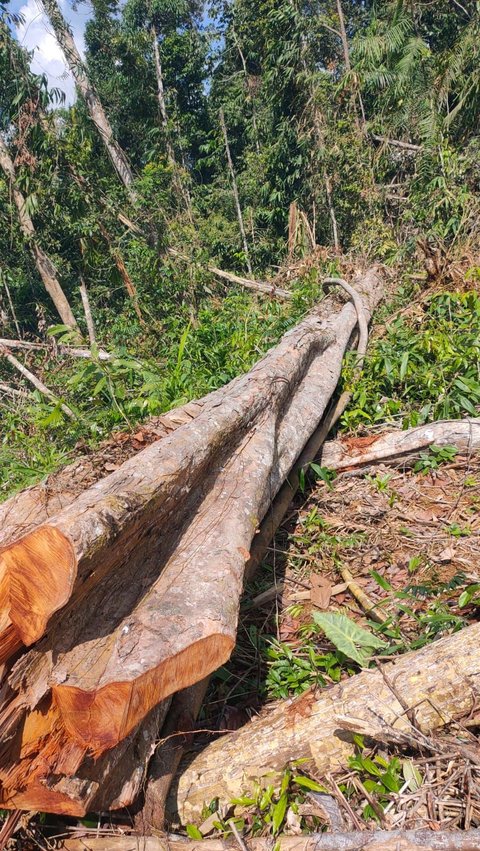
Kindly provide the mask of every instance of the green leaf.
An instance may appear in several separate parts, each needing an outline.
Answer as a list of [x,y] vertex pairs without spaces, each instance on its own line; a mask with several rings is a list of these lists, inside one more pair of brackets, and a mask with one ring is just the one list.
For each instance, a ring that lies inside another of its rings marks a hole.
[[281,827],[285,817],[286,812],[288,805],[288,797],[285,791],[280,797],[273,810],[272,821],[272,825],[274,834],[277,834]]
[[384,590],[388,591],[392,590],[391,584],[375,570],[370,570],[370,574],[375,580],[380,587]]
[[191,839],[196,840],[203,840],[203,837],[197,826],[193,824],[186,824],[186,830],[187,834]]
[[365,666],[374,649],[382,649],[387,645],[373,634],[362,628],[343,614],[314,612],[313,619],[339,651],[355,661],[361,666]]
[[412,792],[418,790],[422,784],[423,780],[421,773],[411,760],[405,760],[402,767],[404,779],[408,783],[408,787]]
[[308,777],[301,775],[297,775],[293,778],[295,782],[299,787],[313,791],[320,792],[324,792],[327,790],[317,782]]
[[403,353],[400,369],[400,380],[404,381],[403,380],[406,374],[409,358],[409,353],[408,351]]

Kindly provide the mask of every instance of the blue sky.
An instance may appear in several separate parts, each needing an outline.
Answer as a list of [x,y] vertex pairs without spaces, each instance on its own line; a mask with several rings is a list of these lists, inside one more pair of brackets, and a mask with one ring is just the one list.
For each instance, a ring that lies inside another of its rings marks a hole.
[[[59,88],[65,92],[67,103],[72,103],[75,99],[75,90],[73,80],[69,71],[62,52],[55,39],[50,25],[43,11],[40,0],[14,0],[8,5],[11,11],[22,14],[25,22],[17,27],[15,33],[20,43],[30,51],[35,51],[31,67],[35,73],[46,73],[50,86]],[[88,3],[80,3],[74,11],[67,0],[58,0],[62,12],[69,22],[72,28],[76,44],[82,55],[84,50],[84,31],[86,22],[91,13]]]

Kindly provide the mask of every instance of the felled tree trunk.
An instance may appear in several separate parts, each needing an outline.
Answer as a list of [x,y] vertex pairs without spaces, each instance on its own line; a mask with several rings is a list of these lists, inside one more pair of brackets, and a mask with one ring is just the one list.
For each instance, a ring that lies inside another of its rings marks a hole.
[[471,452],[478,451],[480,447],[480,418],[471,418],[464,420],[455,420],[439,421],[405,430],[398,430],[362,437],[349,437],[327,442],[322,450],[322,464],[339,472],[384,461],[390,464],[402,464],[418,456],[419,452],[433,446],[441,447],[451,445],[461,452]]
[[[480,637],[480,624],[475,624],[454,635],[441,639],[415,652],[375,669],[365,671],[317,694],[313,691],[279,704],[270,712],[252,721],[239,730],[215,741],[192,759],[178,778],[177,788],[173,790],[171,804],[183,823],[194,821],[201,813],[203,805],[218,797],[222,804],[240,796],[250,789],[253,781],[268,773],[270,784],[275,773],[280,774],[288,763],[301,758],[310,760],[319,777],[346,763],[348,755],[353,752],[349,732],[360,732],[374,739],[385,737],[385,728],[391,728],[398,733],[422,732],[426,735],[475,708],[480,682],[478,659],[478,644]],[[414,715],[415,729],[406,715]]]
[[[343,354],[356,323],[356,311],[350,303],[339,309],[328,299],[247,374],[219,392],[194,419],[125,463],[121,468],[83,493],[72,504],[29,535],[2,551],[10,616],[19,636],[32,637],[48,625],[47,636],[15,665],[10,678],[12,696],[3,709],[1,729],[6,746],[3,798],[7,806],[21,791],[23,806],[27,806],[29,783],[49,787],[57,750],[48,731],[37,737],[31,754],[22,734],[35,707],[43,705],[43,715],[55,712],[55,735],[71,746],[98,756],[119,744],[160,701],[182,688],[200,680],[226,661],[234,645],[244,569],[256,528],[308,438],[318,425],[339,378]],[[377,302],[382,288],[378,272],[372,270],[357,282],[369,311]],[[20,790],[12,774],[23,781]]]
[[[272,846],[283,851],[422,851],[480,851],[480,830],[474,829],[466,831],[438,831],[421,830],[367,831],[320,833],[304,836],[277,836],[273,844],[270,837],[248,838],[248,848],[252,851],[271,851]],[[68,851],[131,851],[138,847],[143,851],[206,851],[237,851],[239,845],[231,840],[215,839],[204,840],[200,842],[189,840],[185,837],[168,834],[164,837],[142,837],[137,846],[138,837],[112,836],[107,834],[100,837],[83,836],[79,838],[73,837],[65,840],[60,847]]]

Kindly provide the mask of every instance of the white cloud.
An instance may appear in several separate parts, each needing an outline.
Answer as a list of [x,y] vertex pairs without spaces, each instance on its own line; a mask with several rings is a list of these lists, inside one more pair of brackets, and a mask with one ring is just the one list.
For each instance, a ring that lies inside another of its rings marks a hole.
[[[32,71],[37,74],[46,74],[50,87],[60,88],[65,93],[67,105],[73,103],[75,99],[75,85],[63,53],[55,38],[49,21],[43,10],[39,0],[29,0],[19,8],[19,12],[23,18],[23,22],[17,26],[17,37],[21,45],[34,52],[31,64]],[[60,5],[64,14],[71,26],[76,44],[82,56],[84,55],[84,28],[87,15],[72,11],[67,5],[65,0],[61,0]]]

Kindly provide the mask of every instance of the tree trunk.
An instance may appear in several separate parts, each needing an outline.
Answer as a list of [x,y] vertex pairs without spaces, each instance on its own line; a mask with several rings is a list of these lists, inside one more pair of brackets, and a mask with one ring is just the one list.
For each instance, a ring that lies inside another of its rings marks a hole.
[[[329,299],[294,329],[247,374],[217,393],[214,403],[208,396],[201,413],[166,439],[152,445],[77,498],[75,502],[21,540],[3,548],[5,614],[10,617],[17,639],[30,644],[48,627],[47,636],[15,665],[9,680],[14,694],[3,710],[3,738],[13,731],[25,708],[49,699],[56,711],[55,731],[73,746],[99,755],[126,737],[154,706],[172,693],[204,678],[227,660],[235,643],[238,609],[244,571],[255,530],[306,441],[317,426],[339,379],[343,355],[356,323],[356,311],[350,303],[336,310]],[[378,300],[381,288],[378,273],[373,269],[357,283],[369,312]],[[49,755],[55,750],[47,736],[42,759],[44,778],[49,776]],[[28,756],[22,773],[29,775]]]
[[91,346],[96,345],[96,339],[95,328],[86,284],[83,276],[80,276],[80,293],[86,321],[89,341]]
[[77,323],[57,276],[53,264],[37,242],[35,229],[31,218],[27,211],[24,198],[17,186],[14,165],[4,141],[0,133],[0,166],[3,170],[10,184],[12,194],[17,209],[20,227],[34,258],[38,272],[47,291],[50,296],[63,323],[72,328],[77,328]]
[[223,109],[220,109],[219,113],[220,123],[224,140],[226,155],[230,174],[235,205],[242,241],[248,273],[252,276],[252,270],[248,245],[239,197],[235,172],[231,155]]
[[80,92],[84,99],[90,116],[97,129],[106,149],[114,168],[133,202],[137,201],[137,195],[133,188],[134,176],[126,155],[114,137],[111,126],[98,95],[87,74],[85,66],[77,49],[69,27],[61,12],[56,0],[42,0],[43,6],[52,26],[57,40],[64,54],[69,67]]
[[72,463],[55,473],[50,474],[45,480],[22,491],[0,504],[0,548],[26,535],[38,526],[47,522],[64,508],[72,504],[76,498],[94,484],[107,475],[112,465],[118,467],[127,460],[136,455],[148,445],[167,436],[196,417],[204,410],[207,403],[212,407],[221,400],[222,388],[199,400],[188,403],[159,416],[150,418],[148,422],[139,426],[138,434],[120,433],[100,446],[98,450],[92,453],[78,458]]
[[[309,835],[276,837],[273,844],[271,837],[257,837],[247,839],[249,851],[271,851],[272,845],[280,851],[422,851],[480,851],[480,830],[474,829],[463,831],[433,831],[421,829],[417,830],[369,831],[320,833]],[[66,851],[134,851],[137,847],[143,851],[204,851],[238,851],[238,844],[231,839],[209,839],[201,841],[192,841],[183,836],[168,834],[163,837],[152,836],[142,837],[115,835],[104,833],[101,837],[85,835],[65,839],[60,847]]]
[[419,452],[433,446],[454,446],[458,451],[471,453],[480,450],[480,418],[470,418],[466,420],[455,420],[439,421],[405,430],[398,430],[361,437],[348,437],[326,443],[322,452],[322,465],[338,472],[381,462],[402,464],[418,457]]
[[[178,784],[172,795],[172,807],[176,808],[182,823],[192,822],[200,816],[203,805],[218,797],[222,804],[246,793],[254,779],[267,774],[269,784],[292,760],[309,759],[319,778],[345,763],[354,746],[348,741],[352,732],[359,732],[372,738],[384,739],[386,730],[393,727],[393,735],[405,735],[406,743],[420,730],[426,735],[475,708],[480,679],[477,650],[480,637],[480,624],[475,624],[454,635],[438,640],[418,651],[407,654],[390,663],[360,673],[328,689],[307,692],[300,697],[279,703],[274,709],[250,722],[241,729],[215,741],[192,759],[178,778]],[[415,728],[406,717],[414,712]]]
[[[346,71],[350,74],[352,70],[350,58],[350,54],[347,34],[346,31],[345,20],[341,0],[336,0],[338,19],[339,17],[340,34],[344,56],[344,60]],[[365,113],[361,94],[356,83],[355,84],[356,96],[357,96],[360,108],[362,119],[362,125],[365,125]],[[357,120],[357,124],[359,127],[358,117]]]
[[155,67],[157,84],[157,95],[161,124],[162,129],[164,133],[168,158],[175,169],[176,167],[176,160],[174,150],[171,141],[168,126],[168,122],[165,97],[163,80],[163,76],[158,41],[158,35],[155,27],[153,24],[151,32],[153,46]]
[[184,199],[185,205],[191,219],[192,216],[191,207],[191,198],[178,172],[178,165],[171,139],[169,130],[164,88],[162,68],[156,27],[152,25],[151,32],[153,47],[155,68],[157,84],[157,95],[161,124],[164,135],[168,159],[172,167],[174,183],[177,189]]

